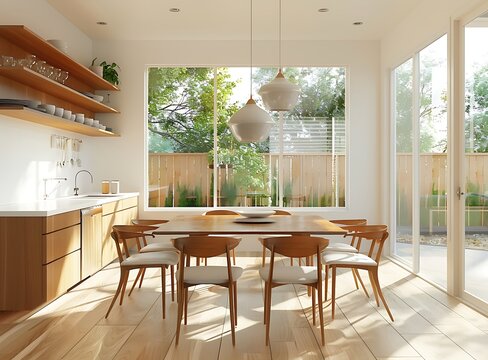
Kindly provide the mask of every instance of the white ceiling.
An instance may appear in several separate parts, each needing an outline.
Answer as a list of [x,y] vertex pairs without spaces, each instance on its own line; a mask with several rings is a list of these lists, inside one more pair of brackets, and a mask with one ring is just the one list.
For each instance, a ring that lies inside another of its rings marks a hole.
[[[90,37],[94,39],[119,40],[237,40],[250,39],[250,1],[246,0],[138,0],[134,1],[122,0],[46,0],[55,8]],[[422,0],[282,0],[282,39],[293,40],[377,40],[398,23]],[[253,0],[253,30],[255,39],[264,39],[269,40],[278,38],[279,0]],[[316,10],[329,7],[330,12],[320,13]],[[178,13],[173,13],[168,10],[175,7],[182,10]],[[105,26],[97,25],[96,21],[104,21],[109,24]],[[351,25],[356,21],[365,22],[360,26]]]

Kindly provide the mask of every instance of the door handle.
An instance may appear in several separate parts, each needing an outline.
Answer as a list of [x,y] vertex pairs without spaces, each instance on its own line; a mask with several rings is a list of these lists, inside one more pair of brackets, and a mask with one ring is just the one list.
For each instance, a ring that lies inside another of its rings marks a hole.
[[465,193],[461,190],[461,186],[460,188],[459,186],[456,193],[459,200],[462,198],[460,197],[465,195]]

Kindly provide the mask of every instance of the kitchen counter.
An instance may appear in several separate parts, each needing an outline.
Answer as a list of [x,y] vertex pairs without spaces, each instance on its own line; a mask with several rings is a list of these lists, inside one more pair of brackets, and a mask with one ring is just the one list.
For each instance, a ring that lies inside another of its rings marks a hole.
[[31,202],[0,205],[0,217],[42,217],[55,215],[67,212],[104,204],[133,197],[139,196],[139,193],[135,192],[133,193],[107,194],[88,194],[63,198],[43,200]]

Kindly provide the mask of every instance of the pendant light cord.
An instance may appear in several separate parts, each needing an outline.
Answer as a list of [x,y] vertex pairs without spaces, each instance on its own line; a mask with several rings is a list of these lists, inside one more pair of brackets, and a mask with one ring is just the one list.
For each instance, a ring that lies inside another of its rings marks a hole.
[[282,43],[281,45],[282,39],[282,0],[279,0],[279,71],[283,70],[282,69]]
[[252,100],[252,78],[253,60],[253,30],[253,0],[250,0],[250,49],[250,97]]

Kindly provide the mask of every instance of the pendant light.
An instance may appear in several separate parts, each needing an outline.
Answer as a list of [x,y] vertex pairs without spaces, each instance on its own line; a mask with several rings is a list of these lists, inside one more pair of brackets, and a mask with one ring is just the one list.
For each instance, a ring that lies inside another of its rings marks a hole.
[[289,111],[296,105],[300,91],[299,86],[288,81],[284,76],[282,72],[282,56],[281,52],[282,40],[281,38],[282,34],[282,13],[281,9],[282,5],[282,0],[279,0],[279,71],[275,78],[269,83],[262,86],[258,92],[261,97],[266,108],[272,111]]
[[237,140],[244,143],[251,142],[261,142],[267,139],[274,122],[268,113],[257,105],[252,96],[252,56],[253,42],[252,31],[253,25],[252,21],[253,17],[253,0],[250,0],[250,19],[251,23],[250,30],[250,93],[250,97],[246,104],[231,117],[228,122],[228,125],[232,133]]

